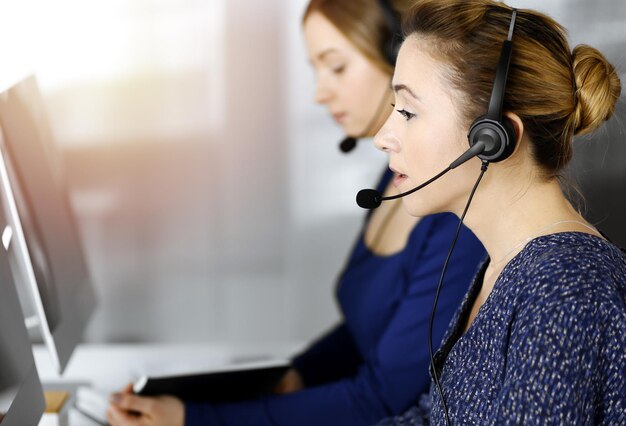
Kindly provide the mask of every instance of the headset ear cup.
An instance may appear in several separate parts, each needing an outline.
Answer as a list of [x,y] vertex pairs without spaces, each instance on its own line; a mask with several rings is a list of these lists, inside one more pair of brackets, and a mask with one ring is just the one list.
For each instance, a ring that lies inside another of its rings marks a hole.
[[473,122],[468,133],[468,138],[469,146],[472,147],[481,140],[485,145],[485,150],[477,157],[490,162],[497,162],[502,161],[507,158],[514,152],[516,137],[513,125],[509,120],[505,118],[501,121],[491,120],[482,115]]

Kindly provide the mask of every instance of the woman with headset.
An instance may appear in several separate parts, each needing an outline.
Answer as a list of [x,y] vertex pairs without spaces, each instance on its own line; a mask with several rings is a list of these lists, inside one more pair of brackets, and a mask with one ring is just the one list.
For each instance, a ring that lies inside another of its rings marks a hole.
[[585,44],[570,50],[563,28],[552,19],[532,10],[516,10],[493,0],[418,0],[408,13],[405,28],[406,37],[399,54],[392,85],[395,93],[395,111],[377,134],[374,144],[389,155],[389,166],[399,174],[399,191],[411,189],[461,158],[455,168],[428,187],[402,198],[405,206],[415,217],[449,211],[463,218],[485,246],[489,256],[477,274],[434,359],[434,386],[406,415],[382,422],[386,425],[453,424],[626,424],[626,255],[589,224],[564,196],[559,178],[572,155],[572,136],[591,132],[612,116],[622,88],[617,72],[599,51]]
[[[390,415],[402,413],[428,386],[428,324],[434,291],[458,220],[452,214],[439,214],[418,219],[407,214],[399,201],[384,206],[368,216],[338,283],[337,296],[343,315],[343,321],[294,359],[291,368],[276,388],[276,394],[259,400],[232,404],[205,404],[183,403],[173,398],[142,398],[127,394],[115,395],[108,414],[112,425],[148,424],[182,424],[183,415],[186,425],[214,424],[219,425],[370,425]],[[311,0],[304,15],[303,24],[308,55],[317,77],[316,102],[324,104],[349,137],[372,137],[392,111],[390,81],[393,70],[394,50],[388,43],[399,26],[394,8],[375,0]],[[464,227],[447,275],[453,283],[441,297],[434,333],[435,342],[439,341],[485,253],[477,239]],[[395,194],[398,176],[386,169],[378,185],[380,192]],[[408,1],[397,2],[406,9]],[[128,411],[143,413],[138,417]]]

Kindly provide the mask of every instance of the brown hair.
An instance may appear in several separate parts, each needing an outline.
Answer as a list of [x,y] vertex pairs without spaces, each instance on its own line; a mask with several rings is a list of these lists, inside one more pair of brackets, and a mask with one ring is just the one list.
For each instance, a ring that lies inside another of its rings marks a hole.
[[[517,114],[523,120],[525,131],[532,141],[534,158],[543,169],[547,177],[556,177],[572,157],[572,136],[593,131],[612,115],[621,91],[621,83],[614,68],[598,50],[586,45],[579,45],[572,52],[567,42],[565,29],[546,15],[530,10],[518,10],[513,37],[513,49],[504,102],[504,110]],[[502,42],[507,38],[512,9],[502,3],[489,0],[418,0],[406,14],[403,28],[406,37],[415,36],[426,40],[430,54],[447,65],[446,77],[456,92],[463,94],[460,112],[469,125],[475,118],[486,113]]]
[[[320,13],[326,18],[365,56],[377,66],[389,74],[393,72],[392,66],[385,60],[383,52],[385,45],[391,37],[391,31],[380,6],[376,0],[311,0],[308,5],[303,16],[303,24],[314,11]],[[401,12],[409,8],[409,0],[392,1],[394,9]]]

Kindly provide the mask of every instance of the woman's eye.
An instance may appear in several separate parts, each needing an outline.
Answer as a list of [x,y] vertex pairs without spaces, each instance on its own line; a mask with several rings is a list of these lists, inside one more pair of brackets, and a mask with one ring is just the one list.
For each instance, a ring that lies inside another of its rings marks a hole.
[[345,65],[343,65],[336,67],[332,68],[332,72],[336,74],[340,74],[344,72],[345,70]]
[[415,116],[415,114],[407,111],[403,109],[399,109],[401,110],[395,110],[399,113],[408,121],[409,120]]

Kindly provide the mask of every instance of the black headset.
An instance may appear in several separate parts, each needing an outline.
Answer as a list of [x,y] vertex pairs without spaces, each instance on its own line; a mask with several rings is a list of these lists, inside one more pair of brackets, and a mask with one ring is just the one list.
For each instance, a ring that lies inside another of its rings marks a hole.
[[470,127],[468,134],[469,148],[449,165],[448,167],[432,178],[410,190],[396,195],[383,197],[378,191],[370,189],[361,190],[357,195],[357,204],[363,208],[370,209],[378,207],[382,201],[397,199],[411,194],[423,188],[472,158],[477,157],[487,163],[503,161],[514,152],[517,137],[511,121],[502,115],[505,91],[512,51],[512,37],[516,19],[517,10],[513,8],[508,36],[503,43],[499,60],[497,66],[487,114],[477,118]]
[[[511,121],[502,116],[502,111],[506,85],[512,52],[512,37],[516,19],[517,10],[513,8],[508,36],[503,44],[499,61],[497,67],[487,114],[477,118],[470,127],[468,134],[468,138],[470,149],[480,141],[485,145],[484,151],[477,157],[490,162],[499,162],[509,157],[514,151],[517,137]],[[394,68],[398,53],[403,40],[401,24],[401,14],[393,8],[389,0],[377,0],[390,32],[390,36],[383,46],[383,55],[385,60]]]
[[[517,10],[513,9],[507,38],[503,43],[497,67],[489,103],[487,114],[477,118],[470,127],[468,135],[469,148],[445,169],[427,181],[408,191],[392,196],[383,197],[378,191],[370,189],[361,190],[357,195],[357,203],[360,207],[368,209],[377,208],[384,201],[396,199],[412,194],[440,178],[448,172],[476,156],[482,160],[481,172],[471,192],[457,228],[455,235],[444,264],[436,291],[429,323],[429,345],[430,371],[433,378],[442,403],[446,425],[450,425],[448,410],[435,363],[432,344],[432,332],[438,299],[444,280],[446,270],[465,217],[477,188],[490,162],[502,161],[509,157],[514,151],[517,137],[511,121],[502,115],[506,84],[512,53],[512,38],[516,20]],[[381,0],[378,2],[383,4],[388,2]]]
[[507,38],[503,43],[490,98],[487,114],[477,118],[470,127],[468,134],[468,139],[470,148],[481,142],[485,145],[485,149],[477,156],[482,160],[493,162],[503,161],[513,153],[517,137],[511,121],[502,115],[506,84],[512,53],[512,37],[516,19],[517,10],[513,9]]
[[[517,10],[513,7],[507,40],[503,43],[492,90],[487,114],[476,119],[469,128],[468,139],[470,147],[466,152],[475,152],[474,156],[483,160],[480,174],[469,197],[454,238],[446,259],[437,288],[429,323],[429,342],[430,370],[440,397],[444,413],[446,426],[450,426],[450,420],[447,406],[435,364],[432,346],[432,331],[437,302],[444,278],[447,266],[459,234],[460,229],[475,192],[490,162],[497,162],[502,161],[509,157],[514,151],[517,137],[511,121],[501,115],[504,101],[506,83],[512,54],[512,38],[516,20]],[[470,158],[464,154],[452,164],[459,162],[462,156],[466,160]]]

